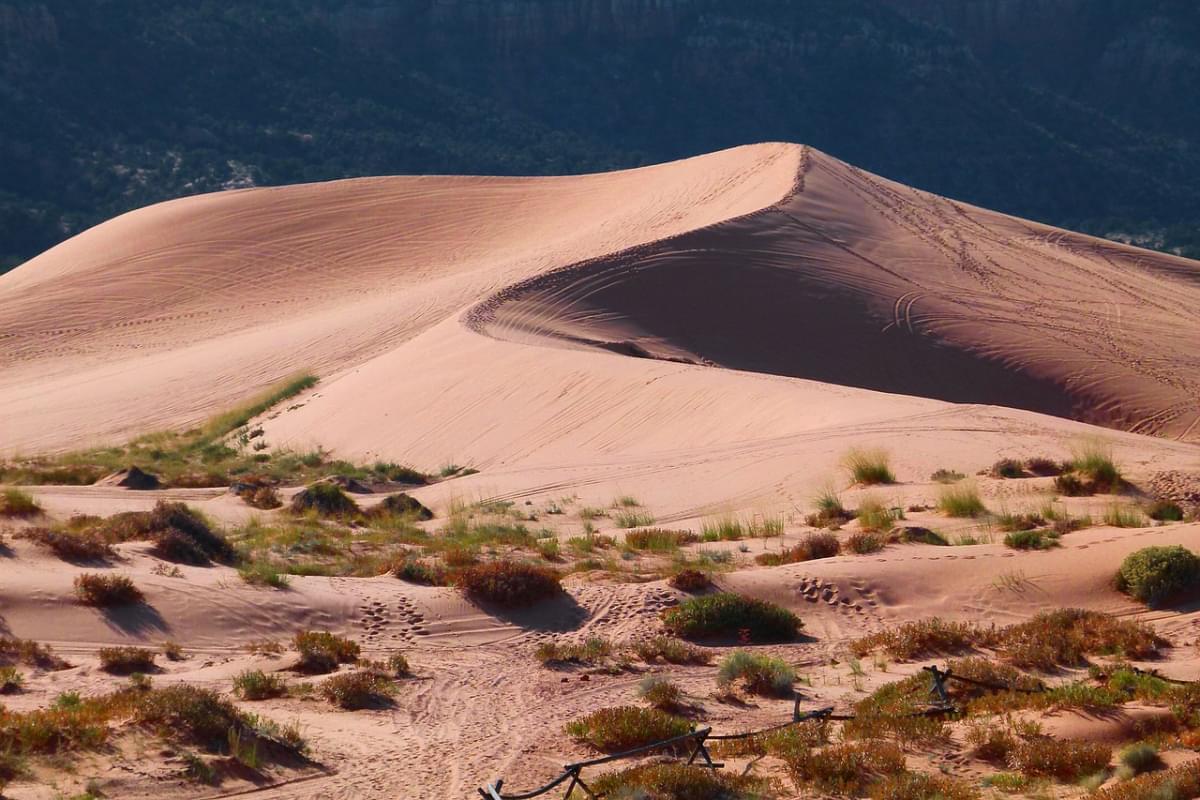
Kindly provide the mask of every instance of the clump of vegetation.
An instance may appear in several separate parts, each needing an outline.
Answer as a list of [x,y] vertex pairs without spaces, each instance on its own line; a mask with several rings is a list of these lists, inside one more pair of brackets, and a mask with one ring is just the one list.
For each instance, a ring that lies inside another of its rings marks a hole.
[[891,529],[894,523],[902,516],[899,509],[887,508],[877,497],[865,496],[860,501],[856,516],[861,530],[869,532],[885,532]]
[[421,559],[410,554],[406,555],[393,563],[389,571],[399,579],[418,584],[434,586],[446,586],[450,578],[447,572],[441,565]]
[[862,555],[874,553],[883,549],[886,544],[886,539],[881,533],[874,531],[854,531],[846,541],[846,548],[855,554]]
[[661,661],[676,665],[699,665],[708,664],[711,660],[711,653],[706,650],[692,646],[677,639],[664,636],[659,636],[646,640],[637,642],[633,648],[635,653],[641,660],[651,664]]
[[934,546],[949,546],[949,542],[943,535],[936,531],[921,527],[902,527],[898,533],[899,541],[907,543],[916,543]]
[[351,710],[383,706],[389,704],[392,696],[396,692],[395,686],[389,677],[374,670],[367,669],[349,672],[332,676],[320,684],[320,692],[327,700],[341,708]]
[[1060,537],[1058,533],[1052,530],[1021,530],[1005,535],[1004,544],[1009,548],[1021,550],[1047,550],[1060,546]]
[[0,668],[0,694],[12,694],[20,691],[24,684],[24,676],[14,666],[4,666]]
[[792,612],[768,602],[731,593],[717,593],[685,599],[678,607],[664,611],[663,618],[666,628],[675,635],[690,639],[738,635],[760,643],[792,640],[802,628],[802,621]]
[[1146,514],[1150,519],[1161,522],[1177,522],[1184,520],[1184,510],[1177,504],[1168,500],[1157,500],[1146,507]]
[[1162,762],[1157,748],[1152,744],[1145,742],[1140,742],[1125,747],[1118,753],[1118,759],[1127,777],[1138,775],[1161,766]]
[[962,480],[966,477],[963,473],[955,470],[948,470],[943,468],[937,470],[931,474],[930,478],[931,482],[946,484],[956,483]]
[[1145,519],[1137,507],[1113,503],[1106,508],[1103,520],[1104,524],[1112,527],[1125,528],[1141,527],[1145,525]]
[[70,667],[67,662],[54,654],[52,648],[34,641],[0,636],[0,664],[10,664],[21,663],[47,670],[58,670]]
[[890,467],[890,456],[886,451],[879,449],[864,449],[856,448],[849,451],[843,458],[843,464],[849,473],[854,483],[866,485],[891,484],[896,483],[896,478]]
[[328,632],[316,631],[301,631],[294,636],[294,644],[300,656],[294,670],[309,674],[322,674],[336,670],[339,664],[356,662],[360,655],[360,646],[355,642]]
[[603,774],[589,783],[596,797],[635,798],[642,800],[759,800],[772,795],[769,782],[753,776],[744,776],[700,766],[679,763],[641,765]]
[[1031,457],[1025,461],[1025,469],[1029,472],[1036,476],[1043,477],[1058,476],[1062,471],[1062,465],[1058,461],[1045,457]]
[[675,589],[690,593],[705,591],[712,586],[712,579],[707,573],[694,569],[684,568],[670,578],[669,583]]
[[278,589],[286,589],[290,584],[290,577],[270,560],[261,559],[243,564],[238,568],[238,575],[245,583],[256,586],[266,586]]
[[977,800],[980,796],[978,789],[972,784],[953,776],[911,772],[906,772],[886,776],[871,786],[868,796],[874,800]]
[[746,528],[739,518],[732,516],[724,516],[719,518],[709,519],[702,522],[701,538],[706,542],[715,541],[738,541],[746,536]]
[[272,510],[282,507],[283,503],[275,487],[267,484],[251,484],[239,482],[241,483],[236,493],[247,505],[262,510]]
[[654,516],[648,512],[635,510],[621,510],[616,512],[611,516],[614,522],[619,528],[628,529],[652,525],[656,522]]
[[267,699],[284,696],[287,691],[286,684],[280,676],[266,673],[261,670],[247,670],[238,674],[233,681],[233,689],[242,699],[250,701]]
[[42,514],[42,509],[33,496],[27,492],[16,488],[5,488],[0,493],[0,517],[21,518],[36,516]]
[[596,664],[612,655],[613,651],[612,644],[607,640],[600,637],[590,637],[582,642],[563,642],[551,641],[542,643],[537,649],[535,657],[544,664],[556,662],[561,663]]
[[939,494],[938,503],[938,509],[948,516],[956,518],[974,518],[984,515],[987,511],[986,507],[981,499],[977,489],[973,484],[964,482],[944,487]]
[[848,742],[820,748],[801,748],[782,754],[789,774],[797,788],[813,790],[820,793],[854,797],[864,795],[873,784],[888,777],[906,773],[905,759],[902,751],[892,742]]
[[1170,769],[1151,772],[1100,789],[1091,796],[1097,800],[1184,800],[1188,798],[1200,796],[1200,760],[1192,760]]
[[1015,666],[1051,671],[1061,666],[1078,666],[1086,663],[1086,655],[1117,655],[1134,660],[1144,660],[1154,656],[1168,643],[1143,622],[1121,619],[1098,612],[1079,609],[1063,609],[1041,612],[1029,620],[1002,629],[999,636],[1001,654]]
[[72,563],[106,562],[115,558],[116,554],[110,544],[92,532],[75,532],[65,529],[39,527],[26,530],[18,535],[49,551],[62,560]]
[[987,631],[969,623],[946,621],[935,617],[929,619],[910,622],[872,634],[854,641],[851,645],[851,653],[860,657],[881,649],[894,659],[905,661],[920,657],[949,654],[970,650],[987,637]]
[[122,675],[152,672],[156,667],[156,655],[153,651],[142,648],[126,646],[101,648],[98,653],[101,669],[109,673]]
[[760,554],[755,558],[757,563],[768,566],[776,566],[784,564],[796,563],[836,556],[840,551],[840,543],[837,537],[831,533],[810,533],[795,545],[779,552],[768,552]]
[[837,492],[831,487],[826,487],[813,499],[817,512],[806,517],[806,524],[812,527],[836,527],[854,518],[854,513],[847,510],[844,506]]
[[227,750],[232,738],[247,749],[256,749],[259,743],[267,744],[266,752],[282,747],[293,754],[304,750],[304,743],[297,729],[280,727],[239,711],[233,704],[213,691],[183,684],[141,692],[134,706],[133,718],[135,723],[154,730],[166,738],[200,745],[213,752]]
[[528,605],[563,593],[560,574],[555,570],[542,566],[507,560],[497,560],[468,567],[458,572],[454,579],[456,585],[470,598],[477,601],[490,602],[508,606],[519,606]]
[[1118,589],[1151,606],[1157,606],[1197,586],[1197,581],[1200,577],[1200,557],[1181,545],[1147,547],[1134,552],[1125,558],[1117,573],[1116,584]]
[[1074,449],[1072,460],[1066,465],[1068,469],[1055,478],[1055,488],[1061,494],[1068,496],[1085,496],[1101,493],[1115,493],[1125,485],[1120,471],[1113,460],[1109,446],[1100,441],[1089,441]]
[[311,484],[292,498],[290,508],[295,513],[315,512],[318,516],[333,517],[349,517],[359,514],[360,510],[355,500],[348,495],[340,486],[331,482],[319,482]]
[[111,607],[135,604],[143,602],[145,597],[128,576],[93,573],[84,573],[74,578],[74,590],[77,600],[84,605],[99,607]]
[[993,464],[990,470],[991,477],[1006,479],[1016,479],[1024,477],[1025,473],[1023,465],[1020,461],[1009,458],[998,460]]
[[756,694],[779,697],[790,696],[796,679],[795,671],[787,662],[780,659],[741,650],[736,650],[721,661],[718,671],[718,683],[722,686],[728,687],[739,681],[746,691]]
[[681,546],[699,541],[699,537],[694,533],[687,531],[664,530],[658,527],[638,530],[631,530],[625,534],[624,541],[626,546],[633,549],[655,552],[671,552],[676,550]]
[[634,706],[622,706],[598,710],[568,724],[565,729],[569,735],[590,745],[601,752],[618,752],[683,735],[691,731],[691,724],[685,719],[665,713],[657,709]]
[[683,696],[682,690],[674,683],[663,677],[652,675],[647,675],[639,682],[638,693],[639,698],[658,710],[669,712],[676,710],[680,707]]
[[434,516],[432,511],[414,498],[405,493],[390,495],[367,512],[367,517],[399,516],[421,521],[433,520]]
[[1009,756],[1009,762],[1014,769],[1029,777],[1049,777],[1068,782],[1074,782],[1108,767],[1111,756],[1110,746],[1105,743],[1076,740],[1058,740],[1046,737],[1040,737],[1018,742]]

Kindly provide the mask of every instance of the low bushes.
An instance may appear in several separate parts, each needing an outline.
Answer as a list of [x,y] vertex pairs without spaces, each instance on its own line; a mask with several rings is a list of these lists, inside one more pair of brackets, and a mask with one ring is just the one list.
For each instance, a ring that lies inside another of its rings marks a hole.
[[856,531],[849,536],[846,541],[846,548],[855,554],[862,555],[870,554],[882,550],[886,544],[886,540],[883,534],[873,531]]
[[746,691],[759,695],[782,697],[790,696],[796,679],[795,671],[785,660],[739,650],[732,653],[722,660],[718,670],[718,684],[728,687],[739,681]]
[[677,639],[663,636],[658,636],[651,639],[635,643],[633,647],[635,653],[639,658],[647,663],[655,663],[661,660],[667,663],[678,665],[694,664],[698,665],[707,664],[711,661],[711,653],[706,650],[694,647]]
[[1001,459],[993,464],[990,470],[991,477],[1006,479],[1015,479],[1024,477],[1025,473],[1023,465],[1020,461],[1013,459]]
[[1187,590],[1195,588],[1200,577],[1200,557],[1181,545],[1147,547],[1130,554],[1124,560],[1116,575],[1116,584],[1118,589],[1151,606],[1159,605]]
[[265,673],[261,670],[247,670],[237,675],[233,681],[233,690],[244,700],[259,700],[280,697],[287,693],[286,685],[280,676]]
[[605,773],[589,783],[597,797],[636,798],[640,800],[758,800],[772,796],[769,781],[752,776],[744,776],[700,766],[677,763],[637,765],[623,770]]
[[1157,500],[1146,507],[1146,515],[1153,520],[1163,522],[1177,522],[1184,520],[1184,510],[1177,504],[1168,500]]
[[360,657],[360,646],[355,642],[328,632],[312,631],[297,632],[294,638],[294,644],[300,655],[298,662],[294,667],[297,671],[310,674],[319,674],[331,672],[343,663],[354,663]]
[[565,729],[569,735],[603,752],[619,752],[689,733],[691,724],[685,719],[664,713],[656,709],[633,706],[622,706],[598,710],[568,724]]
[[689,531],[683,531],[667,530],[659,528],[648,528],[646,529],[629,531],[625,534],[624,541],[629,548],[654,552],[670,552],[676,550],[681,546],[699,541],[700,537]]
[[1086,662],[1086,656],[1091,654],[1118,655],[1131,660],[1144,660],[1152,657],[1167,643],[1144,623],[1121,619],[1097,612],[1079,609],[1043,611],[1030,620],[1004,628],[999,633],[1000,651],[1007,660],[1016,666],[1050,671],[1061,666],[1079,666]]
[[35,528],[20,532],[20,536],[49,551],[62,560],[74,563],[105,562],[116,557],[116,553],[109,543],[93,533],[46,528]]
[[67,662],[54,654],[52,648],[34,641],[0,636],[0,665],[21,663],[47,670],[57,670],[64,669],[70,666]]
[[639,682],[638,696],[653,707],[660,710],[668,712],[679,708],[683,694],[678,686],[665,678],[659,676],[647,675]]
[[861,657],[880,649],[894,659],[905,660],[932,655],[941,655],[962,652],[973,648],[985,635],[983,630],[969,623],[945,621],[937,617],[925,620],[910,622],[858,639],[851,644],[852,654]]
[[86,573],[77,576],[74,580],[74,591],[77,599],[81,604],[99,607],[111,607],[141,603],[144,599],[144,595],[133,583],[129,577],[122,575],[110,575],[95,573]]
[[784,564],[796,563],[836,556],[840,551],[840,543],[836,535],[829,533],[810,533],[795,545],[780,552],[768,552],[760,554],[754,558],[758,564],[769,566],[776,566]]
[[531,604],[563,593],[558,572],[546,567],[519,562],[499,560],[463,568],[454,578],[455,583],[470,599],[508,606],[522,606]]
[[395,495],[390,495],[367,512],[367,517],[400,516],[421,521],[426,521],[434,518],[433,512],[417,500],[406,493],[400,493]]
[[871,786],[868,796],[874,800],[976,800],[981,796],[976,786],[961,779],[946,775],[936,775],[924,773],[905,772],[900,774],[886,776]]
[[42,513],[42,509],[33,496],[26,492],[15,488],[7,488],[0,491],[0,517],[23,518],[37,516]]
[[860,529],[864,531],[875,532],[885,532],[891,529],[895,521],[901,517],[899,509],[888,508],[875,497],[866,496],[861,499],[856,514]]
[[385,705],[391,703],[391,697],[395,692],[395,687],[390,678],[382,673],[372,670],[360,670],[332,676],[320,684],[320,692],[330,702],[344,709],[354,710]]
[[344,517],[358,514],[360,510],[356,502],[337,485],[330,482],[318,482],[308,486],[292,498],[290,509],[295,513],[315,512],[318,516]]
[[874,784],[891,776],[899,776],[906,772],[905,758],[898,746],[888,742],[871,741],[835,744],[819,749],[799,749],[790,753],[782,754],[789,774],[798,788],[810,788],[820,793],[844,796],[861,796]]
[[1115,493],[1124,486],[1124,480],[1119,469],[1113,461],[1110,448],[1102,442],[1087,442],[1075,449],[1072,460],[1065,466],[1066,470],[1055,479],[1055,489],[1061,494],[1069,496],[1085,496],[1100,493]]
[[591,637],[583,642],[547,642],[540,644],[534,656],[544,664],[556,662],[561,663],[594,664],[612,655],[613,647],[608,640],[598,637]]
[[733,516],[726,516],[702,521],[701,539],[706,542],[717,541],[736,541],[746,537],[746,529],[741,520]]
[[670,578],[669,585],[678,590],[690,593],[705,591],[712,586],[712,580],[708,574],[694,569],[682,569]]
[[761,643],[792,640],[802,628],[802,622],[795,614],[771,603],[731,593],[718,593],[685,599],[678,607],[665,611],[663,615],[664,624],[671,633],[684,638],[702,638],[739,635]]
[[1200,796],[1200,760],[1193,760],[1170,769],[1147,773],[1100,789],[1090,796],[1096,800],[1181,800]]
[[1060,546],[1060,535],[1052,530],[1022,530],[1007,534],[1004,539],[1004,545],[1012,549],[1025,550],[1048,550]]
[[112,674],[127,674],[152,672],[156,667],[156,654],[152,651],[147,649],[127,646],[102,648],[98,652],[101,669]]
[[1059,740],[1043,737],[1018,742],[1009,755],[1009,763],[1012,768],[1029,777],[1051,777],[1066,782],[1074,782],[1108,767],[1111,756],[1110,746],[1106,743],[1075,740]]
[[966,477],[962,472],[940,468],[931,474],[930,479],[933,482],[945,484],[952,484],[962,480]]

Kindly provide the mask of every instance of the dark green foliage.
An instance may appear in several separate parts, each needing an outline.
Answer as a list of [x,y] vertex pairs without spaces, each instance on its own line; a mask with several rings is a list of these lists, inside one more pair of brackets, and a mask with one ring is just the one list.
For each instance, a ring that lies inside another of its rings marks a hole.
[[719,593],[685,599],[678,607],[663,612],[664,624],[671,633],[688,639],[746,635],[753,642],[789,641],[795,637],[803,626],[801,620],[791,612],[768,602],[731,593]]
[[1025,473],[1021,462],[1014,459],[1002,459],[993,464],[989,473],[994,477],[1009,479],[1014,479],[1024,477]]
[[409,516],[415,519],[424,521],[434,518],[432,511],[406,493],[395,494],[387,497],[368,512],[368,516],[382,516],[386,515]]
[[1150,518],[1157,521],[1182,521],[1184,517],[1183,509],[1176,503],[1166,500],[1158,500],[1149,505],[1146,511],[1146,515]]
[[1023,530],[1010,533],[1005,536],[1004,543],[1009,548],[1021,550],[1047,550],[1060,546],[1060,535],[1052,530],[1038,529],[1040,530]]
[[1118,589],[1152,606],[1156,606],[1187,590],[1197,588],[1197,581],[1200,577],[1200,558],[1184,547],[1177,545],[1148,547],[1137,551],[1126,557],[1117,573],[1116,581]]
[[293,497],[290,507],[293,512],[298,513],[312,511],[321,516],[345,517],[359,513],[359,508],[356,502],[337,485],[329,482],[319,482],[310,485]]

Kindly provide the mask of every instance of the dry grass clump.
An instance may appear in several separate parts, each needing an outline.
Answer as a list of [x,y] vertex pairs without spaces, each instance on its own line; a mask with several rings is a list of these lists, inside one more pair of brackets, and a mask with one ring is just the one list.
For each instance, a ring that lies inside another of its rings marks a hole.
[[664,625],[674,635],[690,639],[737,635],[754,642],[775,642],[793,640],[803,626],[801,620],[792,612],[768,602],[731,593],[718,593],[685,599],[679,606],[663,612]]
[[267,753],[279,747],[294,753],[303,751],[304,743],[297,730],[280,727],[240,711],[230,702],[213,691],[183,684],[171,686],[139,693],[133,704],[132,715],[135,723],[152,729],[160,735],[170,739],[199,745],[212,752],[224,752],[235,741],[246,747],[256,749],[262,743]]
[[932,473],[930,477],[931,482],[946,484],[956,483],[962,480],[966,477],[964,473],[954,470],[940,468]]
[[249,506],[262,510],[272,510],[282,507],[283,503],[275,487],[268,485],[246,485],[237,491],[238,496]]
[[1057,740],[1046,736],[1018,742],[1009,755],[1009,763],[1012,768],[1029,777],[1049,777],[1068,782],[1074,782],[1108,767],[1111,756],[1110,746],[1106,743],[1076,740]]
[[887,543],[884,534],[874,531],[854,531],[846,541],[846,548],[855,554],[862,555],[874,553],[883,549]]
[[[772,796],[770,782],[753,776],[744,776],[700,766],[680,763],[663,763],[642,765],[603,774],[589,783],[596,797],[619,798],[636,798],[640,800],[759,800]],[[572,793],[570,800],[577,800],[578,795]]]
[[805,519],[806,524],[812,527],[837,527],[854,518],[854,513],[845,508],[837,492],[831,487],[825,487],[813,500],[817,510],[814,514],[808,515]]
[[238,674],[233,681],[233,689],[242,699],[250,701],[267,699],[284,696],[287,692],[286,684],[279,675],[265,673],[261,670],[247,670]]
[[1181,546],[1154,546],[1140,549],[1126,557],[1118,570],[1115,581],[1118,589],[1153,607],[1161,604],[1189,590],[1195,589],[1200,578],[1200,557]]
[[842,731],[844,739],[894,740],[903,746],[946,739],[946,731],[942,716],[929,716],[929,679],[922,672],[900,681],[883,685],[870,695],[854,705],[854,718],[846,722]]
[[789,775],[799,789],[841,796],[862,796],[874,784],[890,776],[898,776],[906,772],[905,758],[898,746],[886,742],[848,742],[817,749],[799,749],[783,755]]
[[1005,546],[1012,549],[1025,550],[1049,550],[1061,545],[1060,536],[1055,530],[1021,530],[1007,534],[1004,539]]
[[744,739],[723,741],[717,740],[712,743],[710,753],[719,758],[737,758],[751,756],[761,756],[770,754],[785,758],[787,754],[823,746],[829,744],[830,722],[824,719],[810,719],[780,729],[757,734]]
[[694,569],[684,568],[670,578],[669,585],[678,590],[690,593],[705,591],[713,585],[711,578],[707,573]]
[[399,579],[418,584],[434,586],[446,586],[449,581],[449,574],[442,565],[422,559],[410,553],[406,554],[391,564],[388,571]]
[[139,603],[144,601],[144,595],[133,583],[129,577],[122,575],[111,575],[95,573],[84,573],[74,578],[74,590],[77,600],[84,605],[99,607],[112,607]]
[[839,554],[841,545],[836,535],[829,533],[810,533],[795,545],[779,552],[768,552],[757,555],[755,561],[759,564],[767,566],[775,566],[832,557]]
[[626,546],[633,549],[654,552],[672,552],[681,546],[699,541],[700,537],[690,531],[680,531],[657,528],[648,528],[628,531],[623,539]]
[[864,496],[860,501],[856,516],[861,530],[871,532],[885,532],[891,529],[894,523],[903,516],[900,509],[886,507],[878,498],[871,496]]
[[498,560],[467,567],[457,572],[452,580],[471,600],[494,603],[506,606],[524,606],[562,594],[561,576],[557,571],[543,566],[507,560]]
[[628,529],[652,525],[654,524],[655,520],[654,516],[648,512],[631,509],[627,509],[614,512],[612,516],[613,521],[619,528]]
[[36,516],[42,514],[42,509],[33,496],[27,492],[16,488],[5,488],[0,493],[0,517],[21,518]]
[[684,692],[675,684],[662,676],[647,675],[639,682],[638,696],[654,708],[668,712],[676,710],[680,707]]
[[1043,477],[1058,476],[1062,471],[1062,467],[1061,463],[1051,458],[1039,456],[1028,458],[1024,465],[1026,470],[1036,476]]
[[1169,769],[1147,773],[1100,789],[1090,796],[1095,800],[1184,800],[1200,796],[1200,759],[1196,759]]
[[127,674],[152,672],[156,667],[156,654],[152,651],[147,649],[127,646],[101,648],[98,652],[101,669],[112,674]]
[[890,467],[890,455],[883,449],[866,449],[856,448],[849,451],[843,458],[843,465],[848,472],[854,483],[866,485],[891,484],[896,483],[896,478]]
[[349,672],[332,676],[320,684],[320,692],[327,700],[343,709],[354,710],[389,705],[396,690],[392,680],[386,675],[378,671],[369,669]]
[[960,518],[974,518],[986,514],[987,510],[974,484],[967,482],[946,486],[940,491],[938,501],[938,509],[949,517]]
[[851,643],[850,648],[854,655],[861,657],[881,649],[893,659],[904,661],[931,655],[941,655],[967,651],[991,639],[992,633],[969,623],[946,621],[936,617],[925,620],[910,622],[859,639]]
[[67,662],[54,654],[51,647],[32,640],[26,640],[8,637],[0,637],[0,665],[6,665],[20,663],[48,670],[57,670],[64,669],[70,666]]
[[559,642],[553,641],[541,643],[535,652],[535,656],[542,664],[555,663],[596,664],[612,655],[614,648],[609,641],[600,637],[591,637],[582,642]]
[[316,631],[300,631],[295,636],[293,642],[300,655],[299,659],[293,669],[300,672],[310,674],[322,674],[336,670],[339,664],[356,662],[360,655],[360,646],[355,642],[328,632]]
[[741,650],[737,650],[724,658],[719,666],[717,679],[720,686],[729,687],[739,681],[744,690],[752,693],[766,696],[783,697],[790,696],[796,679],[795,671],[787,662],[780,659]]
[[566,732],[575,739],[585,742],[601,752],[619,752],[689,733],[692,725],[685,719],[665,713],[657,709],[634,706],[621,706],[598,710],[566,725]]
[[155,544],[151,553],[164,560],[195,565],[205,565],[214,560],[223,563],[235,563],[236,555],[232,547],[223,535],[214,531],[201,514],[183,503],[159,501],[151,512],[124,512],[105,519],[77,518],[68,523],[68,528],[81,535],[94,536],[108,542],[151,541]]
[[992,477],[1004,479],[1016,479],[1025,477],[1025,473],[1023,463],[1017,460],[1009,458],[1005,458],[994,463],[988,472]]
[[1122,619],[1098,612],[1079,609],[1042,611],[1030,620],[1004,628],[999,632],[1000,652],[1011,663],[1017,666],[1048,671],[1064,666],[1078,666],[1086,663],[1086,655],[1117,655],[1134,660],[1143,660],[1154,657],[1168,643],[1144,623]]
[[871,786],[868,796],[873,800],[977,800],[981,795],[976,786],[961,779],[946,775],[936,775],[924,773],[906,772],[886,776]]
[[93,532],[73,532],[69,530],[39,527],[22,531],[17,535],[49,551],[62,560],[72,563],[85,563],[106,562],[115,558],[116,554],[110,544]]
[[677,639],[664,636],[658,636],[634,644],[633,649],[638,658],[648,663],[656,663],[660,661],[677,665],[700,665],[707,664],[711,661],[712,655],[709,651],[695,647]]
[[0,668],[0,694],[11,694],[19,692],[22,688],[24,684],[24,676],[14,666],[4,666]]

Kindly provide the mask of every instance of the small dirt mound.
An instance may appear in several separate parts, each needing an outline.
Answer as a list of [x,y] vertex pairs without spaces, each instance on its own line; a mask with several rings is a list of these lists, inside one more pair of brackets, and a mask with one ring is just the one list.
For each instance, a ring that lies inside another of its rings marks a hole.
[[404,492],[384,498],[382,502],[370,509],[368,516],[403,515],[411,515],[420,521],[434,519],[434,513],[414,498]]
[[137,490],[152,490],[160,488],[162,484],[156,476],[146,472],[135,466],[130,466],[128,469],[113,473],[98,480],[94,485],[114,486]]

